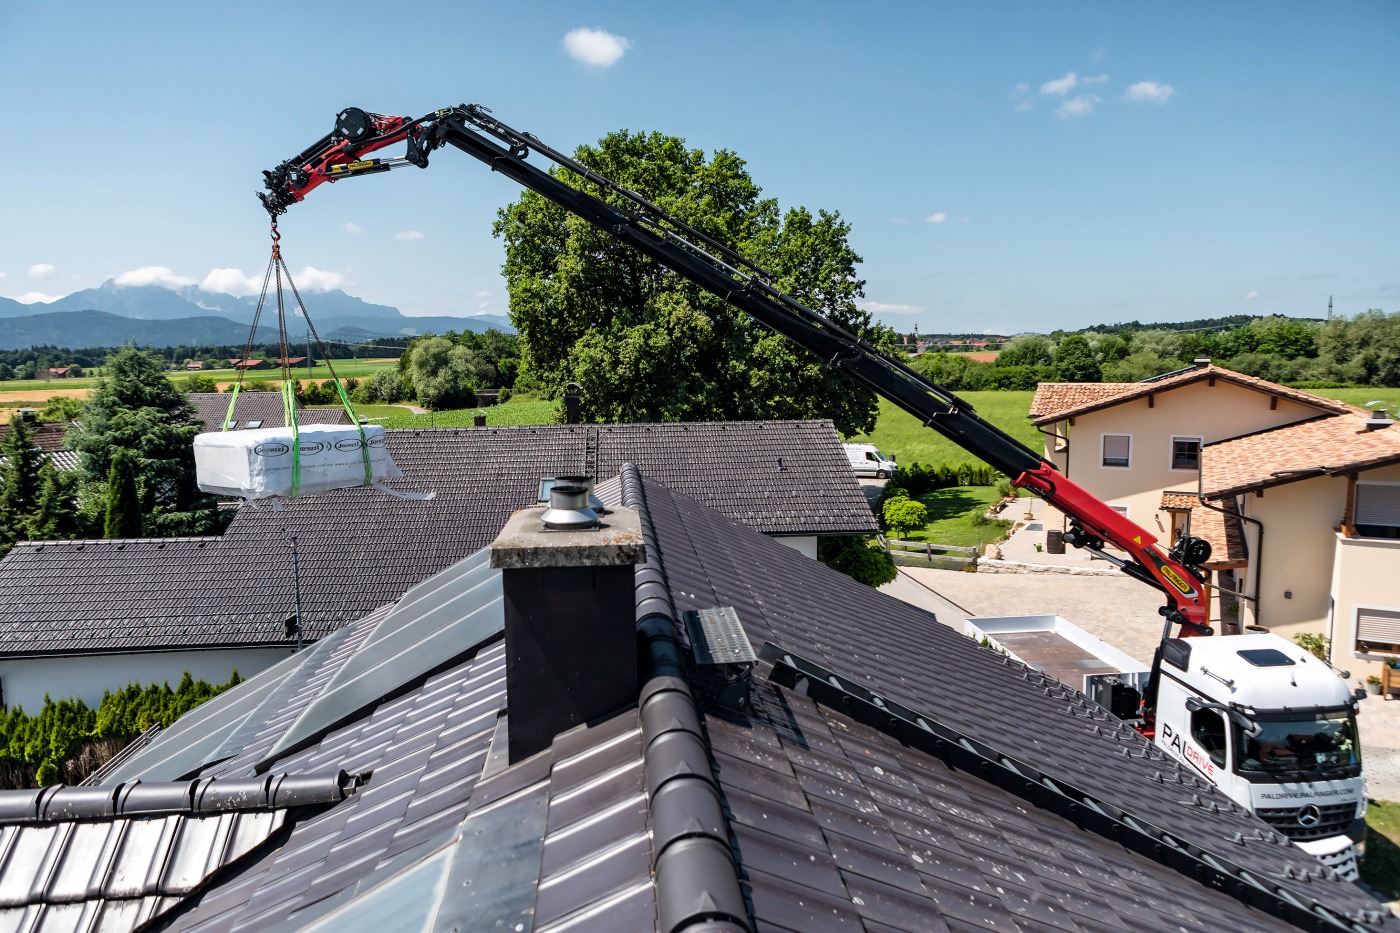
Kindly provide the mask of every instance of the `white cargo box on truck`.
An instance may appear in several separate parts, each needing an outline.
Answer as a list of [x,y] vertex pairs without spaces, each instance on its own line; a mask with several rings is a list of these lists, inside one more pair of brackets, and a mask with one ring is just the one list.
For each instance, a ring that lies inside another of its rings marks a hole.
[[[385,446],[384,428],[377,425],[317,425],[298,427],[299,466],[294,471],[293,436],[291,427],[204,433],[195,437],[194,448],[199,489],[209,493],[253,500],[277,496],[287,497],[293,495],[294,473],[299,472],[298,496],[375,484],[404,475],[392,461]],[[366,448],[370,467],[368,481],[365,466]]]

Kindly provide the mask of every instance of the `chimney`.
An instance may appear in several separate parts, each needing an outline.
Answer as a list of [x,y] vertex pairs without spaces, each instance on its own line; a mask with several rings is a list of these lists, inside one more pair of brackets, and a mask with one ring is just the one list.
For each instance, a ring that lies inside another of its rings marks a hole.
[[1199,357],[1192,360],[1195,366],[1204,368],[1211,364],[1211,358],[1207,357]]
[[639,692],[636,639],[635,565],[646,557],[637,511],[614,507],[602,521],[587,508],[587,491],[581,487],[555,485],[549,505],[516,511],[491,546],[490,565],[501,570],[504,599],[509,758],[512,764],[548,748],[557,734],[636,704]]
[[563,397],[565,416],[565,424],[576,425],[581,423],[581,405],[582,391],[580,386],[575,383],[569,383]]

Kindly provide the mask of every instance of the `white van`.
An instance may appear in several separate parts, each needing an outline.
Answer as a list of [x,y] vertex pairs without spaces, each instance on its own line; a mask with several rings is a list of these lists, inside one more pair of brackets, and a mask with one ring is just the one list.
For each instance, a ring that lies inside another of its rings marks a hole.
[[867,475],[882,478],[894,475],[898,469],[894,457],[885,455],[872,444],[847,443],[843,445],[851,467],[857,476]]

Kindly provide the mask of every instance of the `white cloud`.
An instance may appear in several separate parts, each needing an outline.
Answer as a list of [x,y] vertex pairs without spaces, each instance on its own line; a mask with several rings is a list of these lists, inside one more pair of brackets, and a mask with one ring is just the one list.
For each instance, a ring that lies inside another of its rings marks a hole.
[[394,234],[393,239],[402,241],[419,240],[424,239],[424,234],[416,230],[408,230],[399,232]]
[[862,300],[857,302],[858,307],[873,314],[916,314],[926,310],[921,306],[906,304]]
[[1023,95],[1029,92],[1031,86],[1026,82],[1020,82],[1015,86],[1014,93],[1017,95]]
[[1165,103],[1175,92],[1171,85],[1152,81],[1141,81],[1133,84],[1128,87],[1124,95],[1124,100],[1135,101],[1142,101],[1160,104]]
[[121,273],[115,277],[115,284],[125,286],[149,286],[154,285],[173,289],[195,284],[196,278],[176,275],[170,268],[162,266],[149,266]]
[[1084,94],[1066,101],[1056,109],[1056,114],[1062,118],[1081,117],[1092,113],[1096,105],[1101,102],[1101,98],[1093,94]]
[[1034,109],[1035,104],[1033,99],[1028,98],[1019,102],[1014,109],[1017,112],[1026,112]]
[[0,279],[2,279],[8,277],[8,272],[2,271],[0,271]]
[[295,279],[299,287],[308,291],[327,291],[339,288],[346,283],[346,277],[343,273],[332,271],[320,270],[310,266],[306,266],[297,274]]
[[1102,74],[1095,76],[1086,76],[1078,80],[1081,85],[1088,85],[1106,83],[1109,79],[1108,74]]
[[33,264],[28,271],[29,276],[35,278],[43,278],[51,275],[56,271],[56,267],[52,264],[46,263]]
[[940,211],[929,215],[925,218],[927,223],[936,224],[941,224],[947,221],[947,212]]
[[1065,95],[1077,85],[1078,81],[1077,73],[1070,71],[1064,77],[1046,82],[1040,86],[1040,93],[1050,95]]
[[1247,299],[1253,299],[1258,297],[1260,293],[1256,290],[1250,290],[1244,297]]
[[347,222],[342,227],[343,231],[348,234],[357,234],[361,233],[363,228],[352,222]]
[[599,29],[576,28],[565,35],[562,41],[566,53],[575,60],[587,65],[603,69],[611,67],[633,46],[631,40]]
[[900,216],[891,218],[890,223],[894,225],[907,225],[909,221],[907,217]]
[[[247,275],[239,268],[219,268],[210,271],[199,285],[203,290],[240,297],[256,295],[261,292],[263,277]],[[346,274],[339,272],[321,270],[308,265],[294,275],[294,281],[301,291],[313,292],[326,291],[338,288],[346,283]]]
[[489,298],[492,293],[488,290],[478,290],[473,293],[475,298],[482,299]]
[[16,301],[22,304],[47,303],[54,301],[63,296],[50,295],[33,291],[14,297]]
[[263,279],[245,275],[240,268],[218,268],[210,271],[199,286],[206,291],[242,297],[259,294]]

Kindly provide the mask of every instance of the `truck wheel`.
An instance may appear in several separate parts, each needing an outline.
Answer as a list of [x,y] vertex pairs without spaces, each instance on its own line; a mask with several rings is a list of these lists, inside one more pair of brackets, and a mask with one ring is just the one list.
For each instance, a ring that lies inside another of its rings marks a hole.
[[883,479],[887,477],[886,471],[882,469],[878,469],[875,474],[877,478]]

